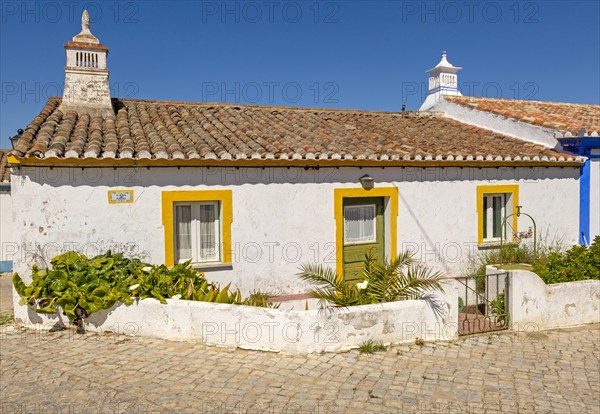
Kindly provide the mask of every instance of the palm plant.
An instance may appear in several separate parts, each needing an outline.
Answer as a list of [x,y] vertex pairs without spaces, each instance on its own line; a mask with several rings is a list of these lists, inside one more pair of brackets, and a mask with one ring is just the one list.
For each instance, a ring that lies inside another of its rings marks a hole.
[[299,274],[300,278],[313,284],[315,288],[309,291],[309,295],[314,298],[320,299],[321,306],[328,304],[341,307],[414,299],[418,299],[428,292],[443,290],[441,282],[445,277],[439,272],[435,272],[424,265],[415,261],[413,253],[407,251],[401,253],[394,259],[388,262],[380,263],[370,254],[366,255],[361,276],[362,282],[357,284],[349,284],[334,270],[320,265],[306,264],[301,266]]

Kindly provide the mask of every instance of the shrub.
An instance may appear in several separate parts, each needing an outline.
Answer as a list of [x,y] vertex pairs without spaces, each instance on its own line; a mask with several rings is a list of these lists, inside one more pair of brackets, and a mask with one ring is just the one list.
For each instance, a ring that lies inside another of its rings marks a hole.
[[535,253],[530,245],[518,245],[511,244],[482,251],[479,255],[472,259],[469,268],[469,273],[481,276],[486,274],[485,266],[489,265],[506,264],[508,263],[531,264],[544,259],[547,249],[542,249]]
[[82,321],[90,315],[101,310],[108,309],[118,301],[130,306],[136,298],[154,298],[166,305],[166,298],[173,298],[198,301],[250,305],[267,307],[266,301],[251,299],[242,300],[240,290],[230,291],[230,284],[221,289],[216,285],[208,282],[203,273],[191,268],[189,262],[169,268],[163,265],[158,266],[144,263],[137,259],[124,258],[122,254],[113,254],[109,251],[91,259],[75,252],[68,252],[55,257],[51,261],[52,269],[40,269],[34,265],[32,269],[32,282],[26,286],[17,272],[12,276],[16,292],[21,296],[20,305],[26,304],[37,313],[46,314],[57,314],[59,306],[65,316],[82,331]]
[[332,269],[317,265],[301,265],[299,276],[304,280],[313,284],[317,287],[309,292],[311,297],[319,299],[322,306],[327,303],[337,306],[348,306],[387,302],[411,299],[417,299],[426,292],[442,290],[440,282],[444,279],[442,275],[413,260],[413,254],[409,252],[403,252],[392,261],[382,264],[378,262],[370,255],[366,255],[361,276],[362,282],[357,284],[349,284]]
[[564,253],[557,252],[553,252],[548,255],[547,261],[534,263],[533,270],[536,273],[548,284],[572,281],[594,279],[600,279],[600,236],[596,236],[590,246],[576,245]]
[[501,246],[491,247],[480,251],[475,255],[470,257],[469,262],[465,274],[483,276],[486,274],[485,266],[489,265],[497,265],[526,264],[530,265],[547,263],[549,259],[549,254],[565,251],[561,241],[555,239],[551,241],[548,235],[537,241],[537,249],[534,251],[532,244],[508,244]]

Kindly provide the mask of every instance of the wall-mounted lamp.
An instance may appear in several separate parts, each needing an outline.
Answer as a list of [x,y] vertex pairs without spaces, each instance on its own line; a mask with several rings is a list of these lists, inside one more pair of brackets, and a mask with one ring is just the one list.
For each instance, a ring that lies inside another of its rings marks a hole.
[[366,174],[360,178],[359,179],[360,184],[361,182],[362,187],[366,189],[370,189],[374,187],[374,179],[370,176],[367,174]]
[[16,143],[20,137],[23,133],[24,132],[23,129],[19,129],[18,128],[17,135],[10,137],[9,139],[11,143],[12,149],[16,149],[15,148]]

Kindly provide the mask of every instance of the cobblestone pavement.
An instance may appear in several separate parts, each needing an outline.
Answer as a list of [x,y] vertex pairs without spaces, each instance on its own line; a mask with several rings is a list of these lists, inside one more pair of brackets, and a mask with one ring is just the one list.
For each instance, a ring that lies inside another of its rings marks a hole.
[[13,310],[12,297],[12,273],[0,273],[0,317],[12,314]]
[[52,334],[5,325],[1,327],[0,347],[0,400],[3,413],[225,413],[487,413],[508,412],[537,413],[600,413],[600,324],[575,329],[528,334],[503,333],[474,336],[447,343],[433,343],[393,346],[386,351],[370,355],[361,354],[357,351],[296,356],[241,350],[220,349],[199,344],[104,334],[75,335],[70,330]]

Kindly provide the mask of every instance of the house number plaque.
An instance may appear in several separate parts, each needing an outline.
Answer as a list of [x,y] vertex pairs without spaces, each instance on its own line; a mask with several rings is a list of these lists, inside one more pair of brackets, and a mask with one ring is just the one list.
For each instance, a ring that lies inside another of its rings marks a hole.
[[133,190],[112,190],[108,192],[108,200],[109,204],[124,204],[133,203],[134,197]]

